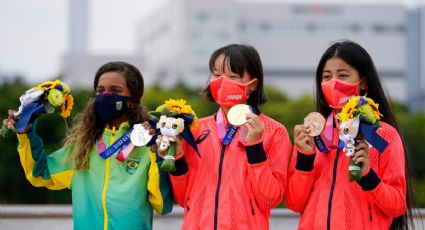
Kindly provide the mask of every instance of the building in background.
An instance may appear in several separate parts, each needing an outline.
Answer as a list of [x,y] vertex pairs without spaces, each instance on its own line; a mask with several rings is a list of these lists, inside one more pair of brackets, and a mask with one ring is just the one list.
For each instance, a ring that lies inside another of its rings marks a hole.
[[138,25],[137,53],[145,57],[145,71],[155,78],[157,83],[163,86],[172,86],[179,80],[193,87],[205,87],[209,74],[208,63],[209,57],[216,48],[232,43],[245,43],[253,45],[259,52],[263,62],[266,84],[276,86],[289,96],[296,97],[304,94],[313,95],[315,70],[322,54],[332,41],[343,38],[348,38],[359,43],[366,48],[374,60],[384,84],[394,100],[405,102],[407,98],[406,87],[406,28],[405,7],[401,5],[321,4],[310,3],[306,4],[252,1],[224,0],[210,1],[188,0],[170,0]]
[[384,85],[393,100],[407,103],[411,111],[425,111],[425,11],[423,5],[410,8],[396,4],[350,4],[298,3],[233,0],[200,1],[196,0],[170,0],[138,24],[135,55],[93,55],[88,52],[88,34],[90,22],[89,0],[69,0],[69,48],[62,61],[62,78],[73,87],[91,87],[95,71],[104,63],[116,60],[123,60],[134,64],[142,69],[146,85],[158,84],[163,87],[171,87],[180,81],[192,87],[200,88],[205,86],[209,77],[208,61],[212,52],[219,47],[233,43],[244,43],[253,45],[259,52],[263,62],[266,84],[276,87],[292,98],[306,94],[311,96],[314,92],[314,79],[316,66],[324,50],[334,41],[347,38],[359,43],[366,48],[374,60]]
[[407,50],[407,79],[408,97],[407,104],[411,112],[425,112],[425,5],[418,5],[407,9],[407,44],[406,42]]
[[91,54],[88,49],[90,21],[90,12],[89,7],[90,1],[86,0],[69,0],[69,10],[68,41],[69,47],[67,53],[62,56],[61,74],[64,81],[68,83],[72,87],[81,87],[88,88],[93,86],[94,75],[99,67],[104,64],[111,61],[126,61],[140,68],[143,63],[141,56],[135,55],[106,54],[100,55]]

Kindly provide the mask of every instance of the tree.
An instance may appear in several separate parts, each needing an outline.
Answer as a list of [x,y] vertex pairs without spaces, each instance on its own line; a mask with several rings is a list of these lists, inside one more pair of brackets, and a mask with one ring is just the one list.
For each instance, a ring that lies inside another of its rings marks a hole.
[[[17,142],[15,135],[0,140],[0,203],[71,203],[71,195],[69,190],[51,191],[45,188],[35,188],[26,180],[21,166],[16,148]],[[405,141],[406,147],[413,163],[415,185],[419,198],[419,207],[425,207],[425,168],[421,166],[425,159],[425,153],[421,150],[425,139],[425,114],[408,114],[406,108],[402,104],[394,103],[395,113],[400,124],[401,134]],[[310,112],[314,110],[314,99],[310,96],[305,96],[295,99],[290,99],[274,87],[266,87],[265,91],[269,101],[260,107],[261,111],[278,121],[284,124],[292,138],[294,126],[303,122],[304,117]],[[62,146],[62,141],[65,136],[66,127],[72,126],[72,121],[75,114],[82,112],[88,100],[94,97],[94,92],[90,90],[78,89],[73,89],[72,93],[75,99],[75,103],[71,117],[66,119],[66,123],[57,113],[41,115],[37,131],[44,141],[47,153],[49,153]],[[153,110],[167,99],[185,99],[192,107],[199,117],[204,117],[215,113],[218,108],[215,103],[207,102],[200,94],[201,89],[192,89],[187,87],[182,82],[174,87],[166,89],[156,86],[146,87],[142,102],[149,110]],[[7,109],[19,107],[19,96],[30,87],[18,79],[0,84],[0,89],[3,95],[0,99],[0,117],[5,118],[7,114]]]

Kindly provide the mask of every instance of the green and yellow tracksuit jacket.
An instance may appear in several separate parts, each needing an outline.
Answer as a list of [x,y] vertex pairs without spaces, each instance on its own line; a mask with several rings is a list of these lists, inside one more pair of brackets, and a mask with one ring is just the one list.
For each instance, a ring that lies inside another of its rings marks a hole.
[[[153,209],[160,215],[168,213],[172,210],[173,200],[168,173],[159,169],[162,159],[145,147],[135,147],[124,163],[116,160],[114,155],[105,160],[98,155],[98,141],[91,149],[88,169],[74,171],[74,162],[69,156],[69,147],[62,148],[48,155],[45,152],[42,140],[36,133],[34,128],[26,134],[18,134],[19,145],[18,150],[23,168],[27,179],[36,187],[46,187],[53,190],[57,190],[67,188],[72,189],[72,196],[74,229],[152,229]],[[106,148],[130,129],[128,123],[123,123],[118,130],[105,128],[102,136]]]

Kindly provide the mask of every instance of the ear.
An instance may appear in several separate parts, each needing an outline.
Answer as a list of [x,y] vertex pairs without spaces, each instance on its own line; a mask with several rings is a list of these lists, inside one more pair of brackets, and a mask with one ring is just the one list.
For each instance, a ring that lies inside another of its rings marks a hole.
[[367,92],[368,88],[367,81],[366,77],[362,77],[360,80],[359,88],[360,86],[360,92]]

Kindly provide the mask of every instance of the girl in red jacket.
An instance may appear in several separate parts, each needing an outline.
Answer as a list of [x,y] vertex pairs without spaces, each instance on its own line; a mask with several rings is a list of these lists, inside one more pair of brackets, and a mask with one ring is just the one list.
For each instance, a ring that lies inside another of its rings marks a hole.
[[[325,51],[318,65],[316,75],[316,106],[318,111],[327,118],[328,129],[324,131],[330,133],[330,138],[327,143],[328,152],[320,152],[310,134],[312,128],[307,125],[297,125],[294,129],[294,153],[289,172],[286,202],[288,208],[301,213],[299,229],[400,229],[407,228],[408,220],[412,223],[410,208],[410,194],[411,188],[408,171],[408,161],[393,113],[386,98],[374,64],[370,56],[364,48],[350,40],[335,43]],[[379,109],[382,115],[381,126],[377,133],[389,143],[384,152],[380,153],[374,147],[370,147],[364,140],[358,140],[356,144],[354,159],[356,163],[361,163],[362,179],[357,182],[350,182],[348,174],[349,159],[337,145],[338,141],[337,120],[334,115],[339,112],[346,102],[345,98],[358,95],[366,95],[380,105]]]
[[[183,156],[176,161],[176,171],[171,173],[171,178],[175,200],[185,209],[184,216],[183,229],[268,229],[270,209],[281,203],[286,189],[287,168],[291,150],[291,145],[287,131],[283,125],[259,112],[258,106],[266,102],[266,97],[263,90],[263,73],[261,61],[258,52],[251,46],[233,44],[216,50],[211,56],[209,64],[211,75],[208,86],[205,90],[206,97],[219,105],[219,110],[214,115],[200,119],[197,130],[194,134],[197,146],[199,150],[199,155],[186,142],[182,142]],[[238,104],[247,104],[251,106],[253,112],[248,114],[246,123],[239,127],[229,125],[226,116],[230,108]]]

